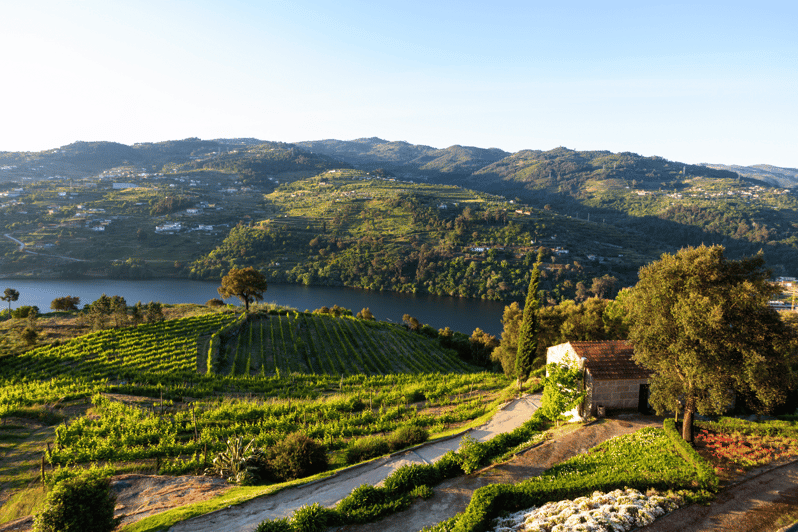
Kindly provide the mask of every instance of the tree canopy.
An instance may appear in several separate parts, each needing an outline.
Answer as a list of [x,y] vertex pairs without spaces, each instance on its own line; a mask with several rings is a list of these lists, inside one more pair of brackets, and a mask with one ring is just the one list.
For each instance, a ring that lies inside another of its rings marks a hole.
[[217,290],[221,297],[225,298],[234,296],[239,298],[245,305],[248,312],[250,303],[263,300],[263,294],[267,289],[267,282],[265,277],[257,270],[253,267],[247,267],[242,269],[233,268],[221,279],[221,285]]
[[8,302],[9,306],[9,315],[11,311],[11,301],[18,301],[20,295],[18,291],[12,288],[6,288],[4,291],[4,295],[0,296],[0,300]]
[[55,298],[51,303],[50,307],[52,310],[63,311],[78,310],[78,306],[80,302],[80,298],[77,296],[65,296],[63,297]]
[[691,442],[693,413],[721,414],[737,399],[747,396],[754,410],[766,411],[783,401],[794,380],[790,366],[791,333],[776,311],[768,307],[768,299],[779,290],[771,283],[761,255],[741,260],[726,260],[723,246],[684,248],[674,255],[666,254],[658,261],[641,268],[638,283],[623,300],[630,326],[629,340],[634,347],[636,362],[654,372],[650,385],[650,401],[658,413],[684,411],[683,437]]

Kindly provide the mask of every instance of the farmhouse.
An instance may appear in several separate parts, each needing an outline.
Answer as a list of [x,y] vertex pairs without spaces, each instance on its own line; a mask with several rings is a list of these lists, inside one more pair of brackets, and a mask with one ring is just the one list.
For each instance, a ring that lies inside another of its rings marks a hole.
[[565,363],[572,366],[576,365],[583,370],[583,385],[588,393],[582,405],[565,414],[575,420],[580,420],[607,410],[637,410],[643,412],[648,411],[648,385],[650,372],[636,364],[632,359],[633,349],[627,341],[573,341],[549,347],[547,351],[547,363]]

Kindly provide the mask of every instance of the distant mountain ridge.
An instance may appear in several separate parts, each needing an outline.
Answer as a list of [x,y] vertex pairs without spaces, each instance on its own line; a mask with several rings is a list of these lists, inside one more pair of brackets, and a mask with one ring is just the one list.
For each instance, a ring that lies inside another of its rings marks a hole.
[[701,163],[710,168],[728,170],[738,173],[740,176],[763,181],[774,186],[789,188],[798,185],[798,169],[792,168],[784,168],[771,165],[763,164],[748,166]]
[[510,155],[510,153],[496,148],[488,149],[455,145],[442,149],[421,145],[414,145],[404,141],[389,141],[375,137],[343,141],[331,139],[326,140],[298,142],[294,144],[316,152],[322,153],[366,170],[381,168],[396,173],[416,173],[420,176],[429,176],[439,173],[466,176],[485,166]]
[[[588,192],[582,189],[589,183],[602,182],[606,185],[653,189],[676,186],[690,176],[755,180],[779,187],[798,186],[798,169],[766,165],[744,166],[716,164],[689,165],[655,156],[644,157],[631,152],[577,151],[562,147],[549,150],[522,150],[513,154],[500,149],[455,145],[443,149],[401,141],[389,141],[375,136],[346,141],[330,139],[289,143],[264,141],[252,138],[202,140],[198,138],[141,143],[130,146],[114,142],[75,142],[56,149],[37,152],[0,152],[0,166],[15,166],[15,174],[28,178],[43,177],[37,174],[71,176],[91,174],[126,165],[159,171],[165,167],[203,168],[239,172],[250,181],[262,181],[266,176],[293,171],[309,171],[351,167],[369,171],[380,169],[400,177],[461,185],[492,192],[512,190],[537,197],[536,191],[546,190],[579,198]],[[0,182],[15,180],[6,172],[0,171]]]

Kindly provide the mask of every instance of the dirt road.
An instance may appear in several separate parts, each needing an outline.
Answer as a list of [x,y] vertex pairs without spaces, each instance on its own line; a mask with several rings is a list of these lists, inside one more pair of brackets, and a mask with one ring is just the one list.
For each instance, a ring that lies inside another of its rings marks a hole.
[[[298,487],[285,490],[270,496],[258,498],[248,502],[176,524],[168,532],[229,532],[252,531],[264,520],[290,516],[298,507],[316,502],[329,507],[333,506],[359,486],[366,483],[377,485],[395,470],[403,465],[413,463],[432,463],[450,450],[456,450],[459,446],[462,435],[433,443],[343,471],[337,475]],[[528,420],[540,405],[541,394],[535,394],[513,401],[500,410],[488,423],[469,432],[469,434],[480,441],[486,441],[498,434],[511,431]]]
[[[706,531],[719,532],[774,532],[784,525],[798,520],[798,461],[794,461],[777,467],[769,467],[749,472],[739,484],[728,488],[719,493],[716,499],[709,506],[694,505],[680,509],[659,519],[652,524],[639,530],[647,532],[702,532]],[[786,514],[792,516],[785,524],[777,521]]]

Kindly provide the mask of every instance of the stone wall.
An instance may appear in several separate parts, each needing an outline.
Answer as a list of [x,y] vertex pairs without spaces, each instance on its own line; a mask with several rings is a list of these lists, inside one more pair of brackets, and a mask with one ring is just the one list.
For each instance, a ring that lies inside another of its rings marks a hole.
[[631,409],[636,410],[639,405],[639,400],[640,384],[648,384],[648,379],[599,380],[594,380],[589,373],[586,376],[586,385],[591,390],[586,401],[590,401],[589,405],[585,404],[585,414],[589,407],[591,415],[596,415],[598,406],[603,406],[607,409]]

